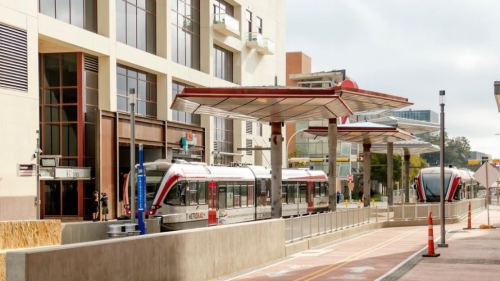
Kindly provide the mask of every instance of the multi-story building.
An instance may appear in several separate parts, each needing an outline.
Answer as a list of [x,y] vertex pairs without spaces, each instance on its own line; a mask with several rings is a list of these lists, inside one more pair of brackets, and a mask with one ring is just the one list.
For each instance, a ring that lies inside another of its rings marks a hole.
[[482,160],[483,157],[487,157],[490,161],[492,158],[492,156],[483,152],[475,151],[470,151],[470,160]]
[[439,114],[431,110],[413,110],[409,109],[411,110],[397,111],[388,112],[385,116],[391,116],[410,119],[416,120],[425,121],[433,123],[439,123]]
[[[83,219],[90,216],[93,191],[107,192],[110,202],[111,217],[115,217],[121,210],[123,175],[130,171],[130,102],[135,101],[136,128],[135,140],[144,145],[145,161],[153,161],[160,158],[205,162],[209,165],[241,162],[270,166],[269,153],[260,151],[237,151],[241,147],[269,146],[270,127],[266,125],[196,115],[170,110],[173,99],[186,87],[222,87],[274,85],[276,79],[285,83],[285,0],[77,0],[0,0],[0,121],[0,160],[0,219],[23,219],[36,217],[36,177],[22,169],[33,163],[37,140],[36,130],[40,130],[40,142],[43,155],[58,155],[58,166],[91,167],[91,175],[82,181],[75,175],[42,180],[40,184],[41,218]],[[182,137],[195,141],[185,150],[182,145]]]

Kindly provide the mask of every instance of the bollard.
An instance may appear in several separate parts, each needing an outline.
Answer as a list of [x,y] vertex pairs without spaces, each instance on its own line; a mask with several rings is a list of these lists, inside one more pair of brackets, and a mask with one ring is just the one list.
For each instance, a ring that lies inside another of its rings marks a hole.
[[[430,213],[428,219],[428,253],[421,256],[426,257],[436,257],[440,256],[440,254],[436,254],[434,250],[434,245],[433,230],[432,213]],[[444,235],[446,234],[441,234]]]
[[375,202],[373,198],[372,200],[372,207],[376,206],[375,205]]
[[346,198],[345,203],[347,209],[348,207],[348,200]]
[[472,229],[471,226],[471,203],[469,200],[468,209],[468,219],[467,228],[462,228],[465,229]]
[[358,203],[358,208],[359,208],[361,204],[361,200],[359,198]]
[[291,217],[291,243],[293,243],[294,235],[293,220],[293,214]]

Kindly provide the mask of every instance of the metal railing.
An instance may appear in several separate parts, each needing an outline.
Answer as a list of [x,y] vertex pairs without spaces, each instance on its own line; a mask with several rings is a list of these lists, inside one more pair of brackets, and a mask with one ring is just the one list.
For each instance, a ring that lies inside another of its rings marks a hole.
[[239,28],[239,21],[236,19],[227,14],[223,13],[219,14],[214,14],[214,16],[213,20],[215,24],[223,24],[227,27],[226,28],[238,34],[240,33]]
[[[285,219],[285,241],[289,243],[322,235],[372,222],[394,221],[427,219],[432,211],[432,217],[436,219],[440,218],[440,203],[423,203],[421,204],[407,204],[388,206],[382,206],[342,209],[338,209],[334,212],[327,212],[295,216]],[[445,218],[458,218],[467,215],[469,202],[471,202],[471,210],[475,210],[485,208],[485,198],[466,200],[458,202],[445,203]]]
[[253,42],[253,41],[257,42],[258,46],[264,47],[264,40],[263,35],[257,32],[250,32],[248,33],[247,34],[247,41],[249,42]]

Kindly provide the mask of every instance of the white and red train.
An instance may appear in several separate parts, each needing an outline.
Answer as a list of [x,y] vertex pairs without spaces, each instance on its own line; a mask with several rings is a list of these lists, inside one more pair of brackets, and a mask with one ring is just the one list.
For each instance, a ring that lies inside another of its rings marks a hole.
[[[259,166],[237,167],[222,167],[191,164],[174,164],[162,160],[144,164],[146,173],[146,207],[145,214],[149,216],[162,217],[162,225],[164,230],[176,230],[228,224],[271,218],[271,170]],[[282,216],[288,216],[319,212],[328,210],[328,179],[324,171],[310,170],[283,169],[282,178]],[[128,177],[124,184],[124,201],[126,212],[130,215],[130,188],[126,189],[129,185]]]
[[[472,171],[453,168],[445,168],[444,174],[445,186],[445,201],[449,202],[472,198],[476,198],[479,184],[476,179],[474,179]],[[441,184],[440,171],[440,167],[433,167],[421,169],[420,173],[415,177],[415,181],[417,192],[419,202],[440,202],[440,190]]]

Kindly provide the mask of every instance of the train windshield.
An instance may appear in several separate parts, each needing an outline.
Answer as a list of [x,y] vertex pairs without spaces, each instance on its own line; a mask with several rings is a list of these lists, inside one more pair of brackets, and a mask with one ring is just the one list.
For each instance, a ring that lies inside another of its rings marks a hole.
[[[160,187],[163,177],[166,172],[167,171],[150,170],[146,170],[146,192],[145,196],[146,206],[145,206],[147,210],[150,210],[151,208],[152,203]],[[131,194],[130,189],[130,182],[128,183],[129,187],[128,191],[129,199]],[[136,197],[136,203],[137,201],[137,187],[135,191]],[[137,174],[136,176],[136,185],[137,183]]]
[[[440,199],[440,173],[422,173],[422,183],[425,194],[428,202],[438,202]],[[444,193],[446,194],[448,190],[450,183],[452,175],[451,173],[446,173],[444,177],[445,181],[445,189]]]

